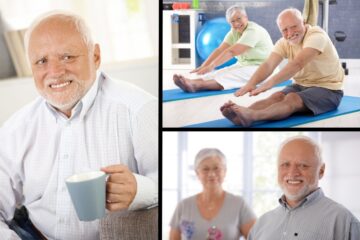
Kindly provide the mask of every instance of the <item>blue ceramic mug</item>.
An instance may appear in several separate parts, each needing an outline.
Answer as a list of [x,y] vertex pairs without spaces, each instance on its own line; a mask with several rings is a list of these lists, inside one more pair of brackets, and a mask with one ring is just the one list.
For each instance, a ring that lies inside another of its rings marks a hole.
[[99,219],[105,216],[106,187],[106,178],[107,174],[101,171],[92,171],[90,172],[86,172],[73,175],[66,179],[66,183],[71,199],[76,211],[79,220],[84,221],[92,221],[96,219]]

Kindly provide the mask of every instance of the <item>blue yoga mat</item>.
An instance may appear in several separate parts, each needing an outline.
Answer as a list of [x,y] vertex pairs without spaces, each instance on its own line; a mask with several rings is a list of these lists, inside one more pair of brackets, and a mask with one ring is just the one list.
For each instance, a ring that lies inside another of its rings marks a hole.
[[[203,91],[192,93],[184,92],[183,90],[179,89],[164,90],[163,93],[163,102],[182,100],[194,98],[204,97],[217,95],[230,93],[234,93],[238,88],[234,88],[234,89],[225,90],[209,91]],[[291,84],[291,80],[287,80],[287,81],[281,83],[275,86],[277,87],[282,86],[286,86],[290,84]]]
[[[308,123],[338,116],[351,113],[360,111],[360,97],[344,96],[338,108],[335,110],[321,114],[316,116],[308,115],[293,115],[288,118],[283,120],[271,121],[259,121],[254,123],[250,128],[286,128]],[[185,127],[196,128],[243,128],[240,126],[236,126],[229,120],[225,118],[221,119],[202,123],[185,126]]]

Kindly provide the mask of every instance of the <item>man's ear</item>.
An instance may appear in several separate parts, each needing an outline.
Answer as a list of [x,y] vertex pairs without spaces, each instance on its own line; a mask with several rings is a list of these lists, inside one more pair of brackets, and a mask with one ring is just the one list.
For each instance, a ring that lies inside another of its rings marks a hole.
[[325,163],[322,163],[319,170],[319,179],[320,179],[324,176],[325,168]]
[[94,62],[97,70],[99,68],[101,61],[100,47],[99,44],[95,44],[94,49]]

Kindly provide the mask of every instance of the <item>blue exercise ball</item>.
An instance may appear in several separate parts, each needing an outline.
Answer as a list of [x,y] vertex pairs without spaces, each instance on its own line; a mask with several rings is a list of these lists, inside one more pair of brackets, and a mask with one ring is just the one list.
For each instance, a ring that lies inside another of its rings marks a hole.
[[[230,30],[231,28],[229,24],[224,17],[220,17],[222,18],[217,18],[209,20],[203,25],[197,35],[196,40],[196,49],[199,56],[202,61],[205,61],[216,48],[222,43],[225,36]],[[217,68],[219,68],[233,64],[237,60],[234,58]]]

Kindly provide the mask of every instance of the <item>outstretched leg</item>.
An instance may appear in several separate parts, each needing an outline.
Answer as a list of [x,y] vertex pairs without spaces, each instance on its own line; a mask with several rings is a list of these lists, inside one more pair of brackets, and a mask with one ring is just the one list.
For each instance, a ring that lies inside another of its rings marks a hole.
[[276,92],[272,94],[272,95],[265,99],[261,100],[258,101],[249,106],[248,108],[255,110],[265,109],[266,108],[273,104],[281,101],[285,98],[285,94],[282,92]]
[[236,105],[231,102],[225,104],[221,108],[222,114],[236,125],[241,125],[247,127],[251,125],[254,121],[265,120],[276,120],[283,119],[287,117],[296,112],[301,112],[307,110],[301,98],[298,94],[294,93],[290,93],[285,96],[283,100],[279,102],[276,102],[264,109],[256,110]]
[[187,92],[194,92],[202,90],[223,90],[224,88],[218,83],[214,80],[208,80],[206,81],[200,78],[198,79],[191,80],[181,75],[174,74],[173,77],[174,83],[184,91]]

